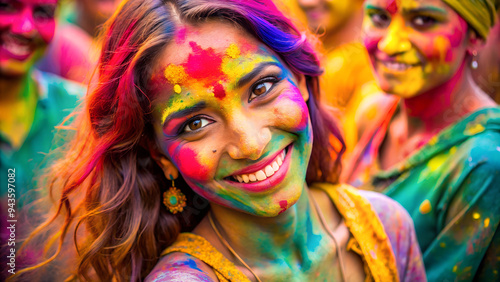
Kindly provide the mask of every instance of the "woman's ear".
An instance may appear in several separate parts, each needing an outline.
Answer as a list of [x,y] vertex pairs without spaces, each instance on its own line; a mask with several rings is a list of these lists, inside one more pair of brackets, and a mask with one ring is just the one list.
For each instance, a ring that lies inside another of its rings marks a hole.
[[483,47],[485,43],[484,39],[483,39],[478,35],[476,31],[475,31],[471,28],[470,27],[468,31],[468,35],[469,41],[467,47],[467,52],[472,55],[477,54]]
[[168,180],[174,180],[178,178],[178,171],[174,164],[164,156],[159,156],[158,158],[154,158],[163,171],[165,176]]
[[298,87],[305,102],[307,102],[309,98],[309,93],[307,85],[305,76],[302,74],[298,75],[295,75],[298,85]]

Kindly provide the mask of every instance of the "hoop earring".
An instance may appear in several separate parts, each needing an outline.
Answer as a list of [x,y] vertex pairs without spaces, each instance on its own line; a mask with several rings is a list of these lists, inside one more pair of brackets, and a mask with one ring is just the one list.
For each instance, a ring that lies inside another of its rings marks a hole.
[[172,214],[175,214],[179,212],[182,212],[184,207],[186,206],[186,197],[180,190],[175,187],[174,179],[172,177],[171,179],[172,183],[172,187],[170,187],[167,191],[163,193],[163,202],[164,204]]
[[471,64],[472,69],[477,69],[478,67],[477,56],[477,52],[475,49],[472,53],[473,56]]

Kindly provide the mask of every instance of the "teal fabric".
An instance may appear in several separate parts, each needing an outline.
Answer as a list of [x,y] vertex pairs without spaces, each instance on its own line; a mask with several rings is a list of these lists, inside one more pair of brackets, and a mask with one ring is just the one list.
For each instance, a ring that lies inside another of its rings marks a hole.
[[500,108],[487,108],[476,112],[444,130],[435,138],[417,152],[388,171],[378,171],[371,180],[370,186],[377,191],[381,191],[403,205],[409,212],[414,222],[418,240],[421,248],[429,281],[469,281],[480,278],[492,281],[500,281],[500,254],[498,245],[492,242],[498,242],[500,217]]
[[0,181],[1,185],[0,194],[0,206],[2,213],[2,232],[2,243],[6,234],[3,225],[6,221],[7,213],[7,193],[8,169],[15,169],[16,211],[16,216],[21,216],[20,211],[33,201],[39,198],[45,191],[42,189],[35,189],[41,191],[35,191],[34,177],[41,168],[40,165],[46,154],[51,149],[55,131],[55,126],[59,125],[63,120],[75,107],[79,99],[85,94],[85,88],[78,84],[63,79],[56,76],[38,71],[32,71],[29,76],[26,87],[34,87],[39,95],[39,100],[37,104],[33,123],[29,133],[21,147],[17,150],[12,148],[8,139],[0,133]]

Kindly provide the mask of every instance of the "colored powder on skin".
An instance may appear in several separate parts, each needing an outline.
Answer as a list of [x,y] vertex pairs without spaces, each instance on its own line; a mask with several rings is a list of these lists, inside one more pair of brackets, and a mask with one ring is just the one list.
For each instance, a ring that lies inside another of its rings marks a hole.
[[386,9],[390,14],[394,14],[397,13],[398,9],[397,3],[396,0],[392,0],[388,5],[386,8]]
[[177,33],[176,39],[176,43],[179,44],[181,44],[185,42],[186,36],[186,31],[187,31],[186,27],[182,27]]
[[217,83],[214,87],[214,96],[219,99],[223,99],[226,95],[225,91],[223,87],[220,83]]
[[190,148],[185,148],[178,142],[172,142],[167,149],[168,153],[172,158],[178,169],[181,173],[189,178],[199,181],[205,181],[208,177],[209,173],[209,169],[206,165],[199,161],[197,152]]
[[280,214],[287,210],[287,207],[288,205],[286,200],[283,200],[279,202],[279,203],[281,210],[278,214]]
[[179,84],[185,82],[188,77],[185,71],[183,66],[178,66],[173,64],[169,64],[166,68],[164,72],[165,77],[169,82],[170,83],[174,85],[174,91],[175,93],[179,93],[181,92],[181,88]]
[[232,43],[226,50],[226,53],[229,57],[234,59],[238,57],[240,54],[241,53],[239,48],[236,44]]
[[[194,79],[203,80],[212,82],[214,81],[218,81],[223,79],[223,74],[220,68],[222,61],[223,57],[221,54],[217,54],[213,48],[203,49],[199,45],[192,41],[189,43],[193,51],[189,56],[186,65],[185,63],[186,70],[190,77]],[[210,86],[215,86],[209,84]]]
[[308,216],[306,222],[307,245],[308,250],[312,252],[314,252],[318,247],[320,245],[321,237],[320,235],[317,235],[313,233],[312,224],[310,216]]

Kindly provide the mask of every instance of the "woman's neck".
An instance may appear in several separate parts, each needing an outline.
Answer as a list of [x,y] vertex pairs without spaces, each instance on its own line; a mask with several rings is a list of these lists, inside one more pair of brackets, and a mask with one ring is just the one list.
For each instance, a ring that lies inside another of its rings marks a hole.
[[400,118],[406,121],[408,138],[415,133],[422,133],[425,135],[433,135],[471,113],[481,108],[495,105],[493,101],[474,83],[469,70],[464,62],[454,76],[445,83],[433,89],[414,97],[402,100],[401,105]]
[[[312,204],[308,189],[304,187],[303,192],[297,203],[278,216],[269,218],[263,217],[258,217],[219,206],[213,205],[211,211],[222,236],[242,259],[251,266],[256,266],[260,268],[272,268],[274,263],[298,268],[292,270],[305,272],[314,265],[315,259],[320,258],[322,251],[326,253],[336,249],[331,247],[332,241],[327,232],[322,225]],[[219,250],[227,250],[220,242],[204,219],[194,232],[206,238]]]
[[0,96],[0,105],[5,106],[23,100],[23,89],[25,86],[25,82],[27,78],[27,75],[19,76],[4,76],[0,75],[0,89],[2,94]]

